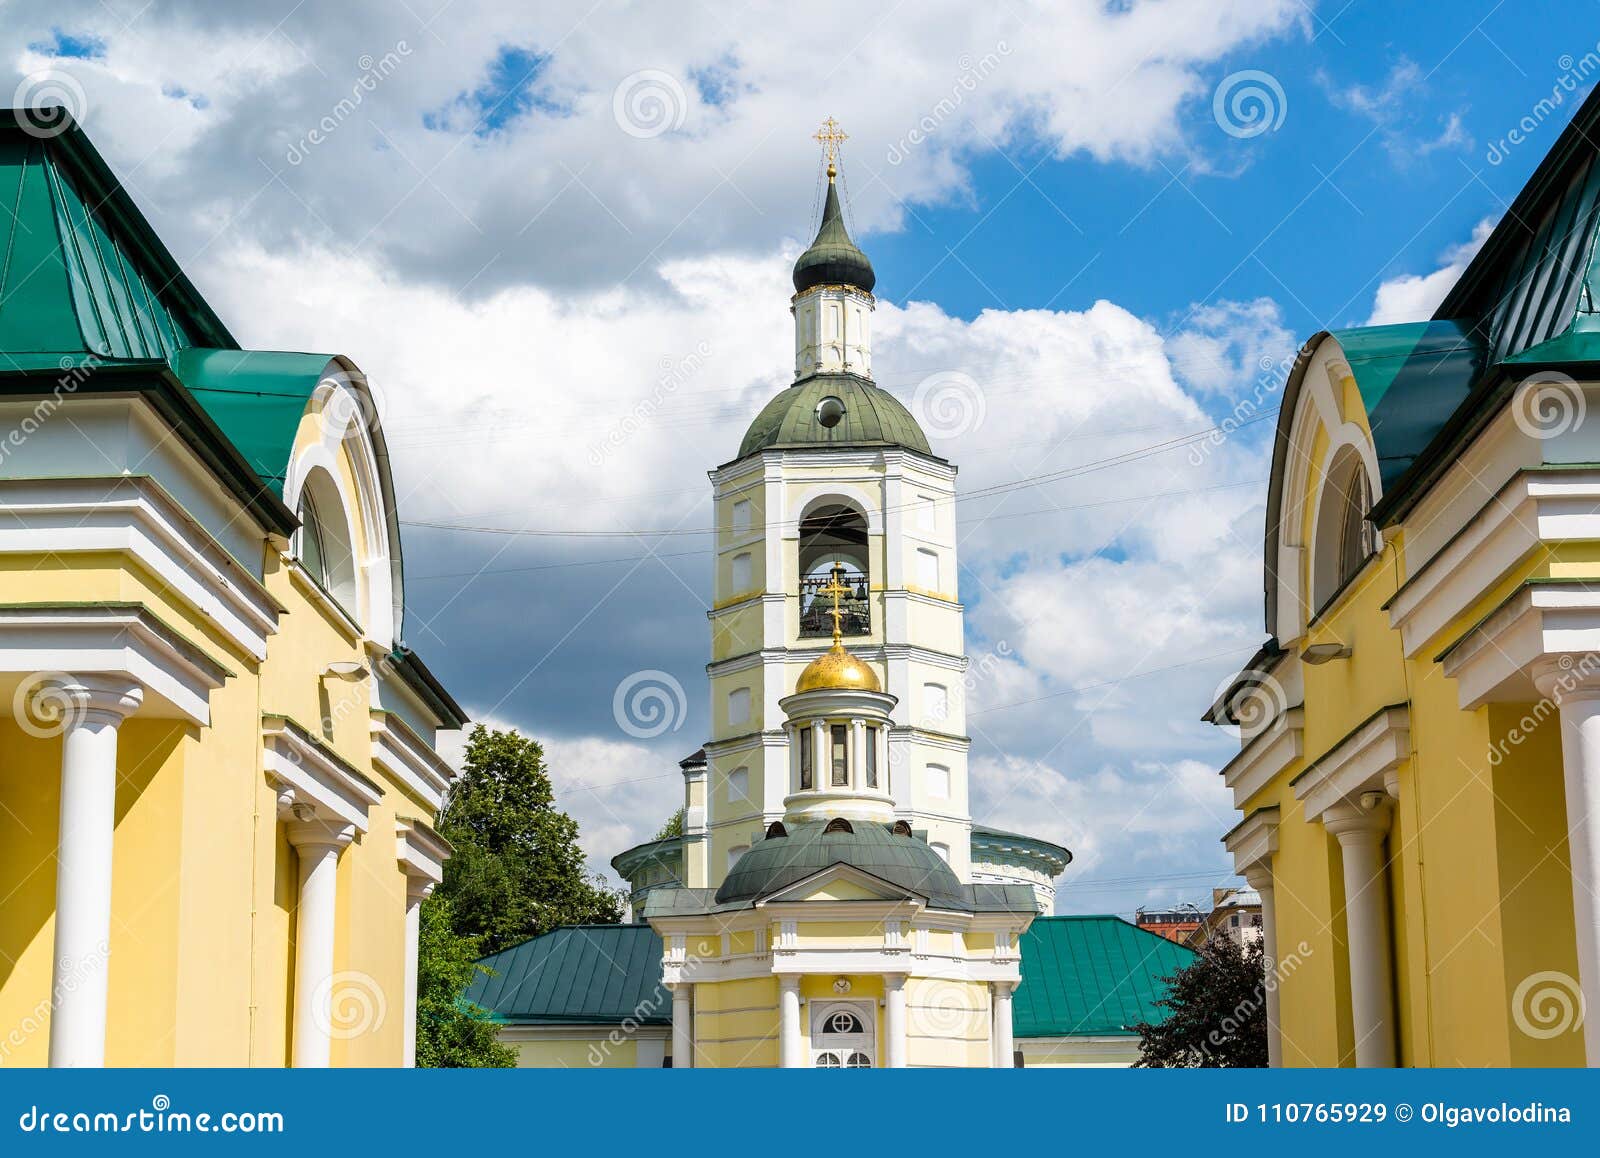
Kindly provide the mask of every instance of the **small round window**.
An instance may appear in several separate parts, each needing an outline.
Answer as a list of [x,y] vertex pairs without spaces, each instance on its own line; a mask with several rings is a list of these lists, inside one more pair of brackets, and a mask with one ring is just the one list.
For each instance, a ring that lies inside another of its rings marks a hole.
[[835,396],[829,396],[822,399],[817,405],[815,411],[817,420],[824,428],[831,429],[839,425],[846,413],[846,408],[842,400]]

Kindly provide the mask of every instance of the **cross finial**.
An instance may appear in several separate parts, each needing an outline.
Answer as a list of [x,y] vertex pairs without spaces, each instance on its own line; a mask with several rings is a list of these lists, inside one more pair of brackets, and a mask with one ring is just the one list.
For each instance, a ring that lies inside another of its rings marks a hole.
[[841,597],[850,593],[850,587],[843,582],[844,569],[841,563],[835,562],[831,570],[830,581],[819,589],[821,594],[832,597],[832,608],[828,613],[833,618],[833,643],[837,647],[842,645],[842,623],[845,613],[841,606]]
[[831,182],[837,174],[836,162],[839,154],[838,146],[849,137],[842,130],[835,119],[829,115],[817,132],[812,137],[823,145],[827,162],[827,174]]

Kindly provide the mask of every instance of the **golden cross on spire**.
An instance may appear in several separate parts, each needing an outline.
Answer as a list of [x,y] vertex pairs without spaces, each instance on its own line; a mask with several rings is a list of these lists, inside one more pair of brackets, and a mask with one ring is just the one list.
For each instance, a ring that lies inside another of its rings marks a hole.
[[844,569],[841,563],[835,562],[831,571],[830,581],[819,589],[819,593],[832,598],[832,609],[827,613],[833,618],[833,643],[835,647],[842,646],[842,623],[845,613],[841,606],[841,597],[850,594],[851,588],[843,582]]
[[827,162],[827,174],[831,182],[837,173],[836,163],[839,154],[838,145],[848,139],[848,134],[844,133],[834,118],[829,115],[813,138],[823,145]]

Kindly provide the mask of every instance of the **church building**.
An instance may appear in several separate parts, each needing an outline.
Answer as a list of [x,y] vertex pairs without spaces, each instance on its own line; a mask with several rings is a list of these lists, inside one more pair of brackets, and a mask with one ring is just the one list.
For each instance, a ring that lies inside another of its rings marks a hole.
[[430,826],[454,771],[434,750],[435,730],[463,725],[463,711],[403,640],[405,601],[396,497],[375,388],[348,356],[242,349],[69,116],[23,109],[0,117],[0,622],[0,1066],[400,1066],[413,1060],[419,903],[440,879],[450,848]]
[[1221,772],[1241,818],[1223,840],[1260,899],[1264,944],[1278,982],[1268,989],[1271,1058],[1280,1066],[1600,1066],[1600,336],[1600,93],[1586,100],[1429,320],[1317,332],[1305,342],[1285,382],[1272,455],[1263,556],[1267,642],[1205,714],[1211,722],[1239,727],[1242,747]]
[[846,231],[833,146],[842,138],[830,120],[819,137],[829,149],[821,228],[793,267],[794,382],[759,410],[732,457],[710,472],[718,534],[711,611],[710,740],[686,761],[683,835],[625,851],[612,864],[630,884],[635,925],[558,931],[496,955],[468,995],[495,1013],[527,1064],[813,1067],[1002,1066],[1030,1064],[1126,1064],[1138,1055],[1131,1024],[1160,1016],[1152,1002],[1190,953],[1113,918],[1043,918],[1071,852],[1048,841],[974,825],[969,807],[963,613],[957,591],[956,466],[934,452],[913,414],[872,379],[873,267]]

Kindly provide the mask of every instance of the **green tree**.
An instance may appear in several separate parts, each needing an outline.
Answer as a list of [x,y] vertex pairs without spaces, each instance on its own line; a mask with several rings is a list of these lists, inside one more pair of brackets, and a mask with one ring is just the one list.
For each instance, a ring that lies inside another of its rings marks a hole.
[[470,734],[463,771],[454,783],[439,819],[438,829],[456,848],[446,867],[440,895],[449,901],[454,932],[475,939],[482,953],[491,953],[566,924],[620,922],[622,912],[620,897],[588,873],[579,844],[577,822],[556,807],[552,783],[540,744],[513,731],[492,731],[479,724]]
[[1220,1068],[1265,1067],[1268,1063],[1264,963],[1263,949],[1259,939],[1244,948],[1228,936],[1218,936],[1201,948],[1193,963],[1164,979],[1171,988],[1157,1004],[1169,1012],[1160,1023],[1142,1023],[1134,1027],[1141,1037],[1141,1058],[1137,1065],[1149,1068]]
[[652,839],[659,840],[683,836],[686,813],[686,809],[681,807],[665,821]]
[[420,1067],[499,1068],[515,1066],[515,1053],[498,1041],[494,1024],[483,1009],[465,1001],[461,996],[477,974],[489,971],[475,962],[479,950],[475,939],[457,934],[452,926],[450,901],[436,895],[421,904],[418,960],[416,1064]]

